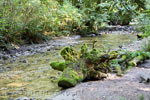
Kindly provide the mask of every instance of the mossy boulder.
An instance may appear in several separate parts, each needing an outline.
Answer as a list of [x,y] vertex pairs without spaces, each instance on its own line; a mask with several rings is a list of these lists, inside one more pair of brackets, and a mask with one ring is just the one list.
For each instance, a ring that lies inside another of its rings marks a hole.
[[85,76],[83,72],[82,71],[82,67],[80,65],[76,64],[72,64],[72,66],[68,67],[65,69],[64,69],[63,73],[58,82],[58,86],[65,88],[67,88],[75,86],[75,85],[83,80],[84,80]]

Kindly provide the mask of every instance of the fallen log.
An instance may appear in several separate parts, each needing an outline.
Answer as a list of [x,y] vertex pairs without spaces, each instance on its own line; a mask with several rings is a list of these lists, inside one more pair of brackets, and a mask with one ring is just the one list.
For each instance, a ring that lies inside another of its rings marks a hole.
[[107,73],[111,72],[113,68],[117,73],[117,75],[122,76],[122,75],[125,71],[130,69],[130,68],[135,66],[140,62],[144,61],[146,59],[150,59],[150,52],[137,51],[133,52],[127,52],[121,51],[121,54],[119,51],[103,52],[94,48],[91,49],[93,50],[88,50],[88,48],[86,44],[84,44],[81,48],[80,52],[78,52],[71,47],[66,47],[63,49],[62,49],[60,53],[62,57],[63,57],[65,61],[61,62],[53,62],[50,64],[53,69],[60,71],[62,71],[62,75],[60,77],[58,81],[58,86],[65,88],[67,88],[72,87],[86,79],[87,80],[95,80],[105,78],[107,77]]

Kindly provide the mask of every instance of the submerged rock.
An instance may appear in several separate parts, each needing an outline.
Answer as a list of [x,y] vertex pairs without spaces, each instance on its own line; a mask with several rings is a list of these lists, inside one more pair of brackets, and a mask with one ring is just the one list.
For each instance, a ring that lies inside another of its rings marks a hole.
[[19,62],[24,63],[28,63],[28,60],[22,60]]
[[3,55],[2,58],[4,60],[8,60],[10,57],[7,55]]

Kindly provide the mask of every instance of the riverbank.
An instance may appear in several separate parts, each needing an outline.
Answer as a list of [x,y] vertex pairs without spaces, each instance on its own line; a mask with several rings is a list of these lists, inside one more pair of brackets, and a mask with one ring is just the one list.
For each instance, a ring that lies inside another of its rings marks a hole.
[[[15,45],[13,49],[9,49],[5,51],[0,51],[0,60],[6,60],[10,58],[14,58],[15,59],[16,57],[23,56],[27,56],[36,54],[41,53],[47,52],[51,50],[58,49],[56,48],[67,46],[72,46],[80,43],[83,42],[78,40],[82,37],[79,35],[73,35],[68,37],[64,36],[58,37],[54,37],[50,40],[40,44],[34,44],[26,45],[16,46]],[[92,37],[101,36],[103,34],[122,34],[120,35],[127,34],[135,34],[135,35],[137,34],[136,27],[137,26],[122,26],[119,25],[115,26],[109,26],[102,29],[100,29],[98,34],[92,34],[85,36],[88,37]]]

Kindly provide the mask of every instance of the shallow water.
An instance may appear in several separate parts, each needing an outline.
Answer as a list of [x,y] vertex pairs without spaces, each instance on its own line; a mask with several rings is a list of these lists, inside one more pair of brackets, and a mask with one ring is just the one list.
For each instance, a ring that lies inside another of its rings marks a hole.
[[[51,49],[49,52],[41,53],[30,56],[21,56],[16,59],[16,61],[13,61],[13,59],[9,59],[8,61],[3,62],[3,64],[0,64],[0,68],[1,66],[4,68],[4,72],[0,72],[0,100],[6,100],[12,98],[27,97],[39,99],[44,99],[49,98],[54,95],[55,95],[62,90],[57,85],[57,80],[59,77],[61,73],[52,69],[49,65],[50,62],[53,61],[63,60],[59,54],[60,49],[64,47],[64,45],[60,46],[62,45],[57,46],[56,44],[55,48]],[[117,46],[122,46],[127,45],[131,43],[136,40],[136,36],[129,34],[120,35],[118,34],[106,34],[99,37],[87,37],[78,39],[78,38],[73,41],[78,43],[76,45],[72,45],[75,49],[79,50],[81,46],[83,43],[87,43],[89,47],[92,47],[92,41],[96,40],[98,41],[95,46],[96,48],[108,50],[109,49],[114,49],[119,47]],[[71,40],[66,38],[65,40],[68,42],[71,42]]]

